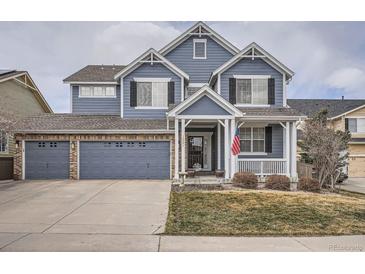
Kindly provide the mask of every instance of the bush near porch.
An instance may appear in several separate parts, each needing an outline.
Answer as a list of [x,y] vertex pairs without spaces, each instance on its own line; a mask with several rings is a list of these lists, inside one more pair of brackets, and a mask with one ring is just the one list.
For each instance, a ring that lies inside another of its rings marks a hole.
[[212,235],[273,236],[305,236],[365,234],[365,196],[353,196],[334,194],[298,193],[263,190],[243,190],[241,191],[198,191],[176,192],[171,193],[169,214],[166,226],[166,234],[179,235]]

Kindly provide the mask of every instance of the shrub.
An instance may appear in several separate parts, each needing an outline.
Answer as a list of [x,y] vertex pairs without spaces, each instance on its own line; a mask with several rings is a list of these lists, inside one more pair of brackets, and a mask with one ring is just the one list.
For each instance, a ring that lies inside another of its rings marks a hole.
[[297,189],[303,191],[315,192],[319,192],[320,190],[320,184],[318,180],[312,178],[306,177],[302,177],[301,179],[300,177],[298,184]]
[[265,187],[269,189],[275,190],[290,191],[290,180],[287,176],[283,175],[271,175],[267,177]]
[[239,187],[251,189],[256,189],[258,184],[258,180],[256,175],[254,173],[246,172],[239,172],[235,173],[232,181],[233,185]]

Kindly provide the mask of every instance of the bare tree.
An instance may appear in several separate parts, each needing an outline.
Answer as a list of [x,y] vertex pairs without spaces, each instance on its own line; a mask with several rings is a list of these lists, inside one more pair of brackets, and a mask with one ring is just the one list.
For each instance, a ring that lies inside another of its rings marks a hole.
[[303,129],[303,136],[302,141],[300,144],[302,151],[302,160],[311,162],[316,170],[318,179],[320,183],[321,187],[328,186],[333,190],[342,172],[342,168],[346,163],[348,156],[347,152],[346,152],[350,138],[349,132],[336,131],[328,126],[327,111],[323,110],[307,121],[306,122]]

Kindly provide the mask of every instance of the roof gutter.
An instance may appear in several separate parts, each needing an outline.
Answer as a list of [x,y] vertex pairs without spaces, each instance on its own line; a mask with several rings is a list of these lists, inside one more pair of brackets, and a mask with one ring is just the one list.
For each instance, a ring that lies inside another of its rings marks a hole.
[[48,134],[159,134],[174,133],[174,131],[172,130],[160,129],[162,130],[85,130],[72,129],[68,130],[24,130],[14,131],[12,132],[16,134],[27,133]]

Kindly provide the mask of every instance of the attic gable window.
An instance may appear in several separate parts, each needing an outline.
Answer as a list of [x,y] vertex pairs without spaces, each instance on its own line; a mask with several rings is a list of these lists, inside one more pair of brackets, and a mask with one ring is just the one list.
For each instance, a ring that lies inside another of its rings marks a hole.
[[79,92],[79,97],[90,98],[115,98],[116,96],[116,91],[115,87],[109,86],[81,86]]
[[206,59],[207,57],[206,51],[207,41],[206,39],[194,39],[193,42],[193,59]]

